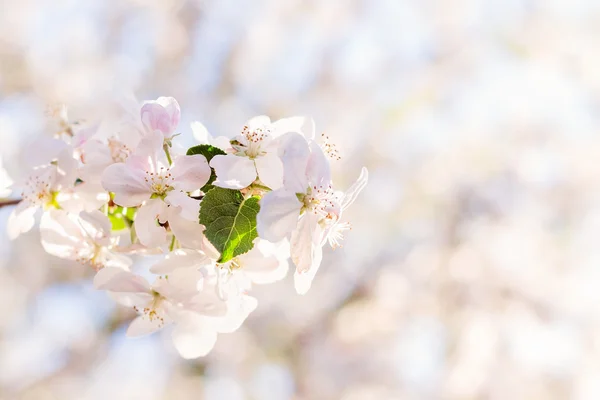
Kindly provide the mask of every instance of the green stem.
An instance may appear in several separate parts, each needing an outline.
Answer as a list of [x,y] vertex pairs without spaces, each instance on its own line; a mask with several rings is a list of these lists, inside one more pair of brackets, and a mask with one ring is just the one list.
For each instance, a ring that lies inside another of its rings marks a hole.
[[163,146],[163,149],[167,158],[169,165],[172,165],[172,161],[169,149],[169,145],[165,142]]
[[176,238],[174,234],[172,237],[171,243],[169,249],[169,251],[173,251],[175,247],[176,242]]

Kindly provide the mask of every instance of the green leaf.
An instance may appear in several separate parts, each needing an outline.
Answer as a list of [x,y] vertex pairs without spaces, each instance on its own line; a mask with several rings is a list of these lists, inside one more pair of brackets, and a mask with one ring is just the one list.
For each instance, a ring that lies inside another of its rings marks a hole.
[[240,191],[216,187],[205,195],[201,203],[199,222],[206,226],[205,235],[221,254],[218,263],[224,263],[239,255],[246,253],[253,248],[253,240],[257,237],[256,224],[256,217],[260,209],[258,197],[244,198]]
[[[206,144],[202,144],[200,145],[194,146],[188,149],[186,154],[188,155],[203,154],[210,164],[211,159],[216,155],[224,155],[227,153],[219,148]],[[215,187],[212,184],[216,178],[216,173],[211,167],[211,175],[208,181],[201,189],[204,193],[206,193]]]
[[128,225],[124,218],[122,214],[116,214],[112,215],[109,215],[108,217],[110,221],[112,226],[112,230],[116,231],[124,229],[128,227]]

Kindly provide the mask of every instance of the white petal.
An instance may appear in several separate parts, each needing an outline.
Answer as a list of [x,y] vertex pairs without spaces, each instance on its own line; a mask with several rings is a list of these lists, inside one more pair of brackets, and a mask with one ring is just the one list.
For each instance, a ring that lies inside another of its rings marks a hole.
[[167,239],[167,235],[165,229],[158,225],[158,219],[163,220],[166,215],[166,205],[161,199],[152,199],[148,201],[138,209],[134,223],[134,225],[137,236],[141,243],[148,247],[158,247],[166,243]]
[[195,139],[202,144],[211,144],[212,135],[209,132],[205,125],[198,121],[193,121],[191,124],[191,128]]
[[101,264],[105,267],[112,267],[122,269],[128,269],[132,265],[133,261],[129,257],[103,249],[101,259]]
[[210,166],[215,169],[215,171],[217,178],[214,183],[215,186],[232,189],[242,189],[250,185],[257,177],[256,169],[253,161],[246,157],[231,155],[216,155],[211,159]]
[[276,190],[282,187],[283,183],[283,164],[280,158],[275,154],[270,153],[255,159],[255,164],[259,179],[268,187],[273,190]]
[[280,156],[283,163],[284,171],[283,183],[285,188],[290,191],[296,193],[302,193],[306,192],[308,186],[308,182],[306,174],[307,165],[310,154],[309,146],[304,137],[296,133],[288,133],[280,138]]
[[27,201],[23,201],[14,208],[7,221],[7,230],[8,236],[12,241],[21,234],[29,231],[35,223],[35,220],[34,216],[38,208],[37,206],[31,206]]
[[134,207],[139,206],[142,202],[150,197],[152,191],[148,183],[144,181],[145,175],[145,171],[132,168],[129,163],[119,163],[108,166],[102,175],[102,185],[106,191],[115,192],[114,202],[119,205],[126,207]]
[[174,190],[169,192],[169,193],[165,199],[165,202],[171,206],[172,208],[176,208],[178,213],[184,218],[193,221],[197,222],[199,217],[200,201],[192,198],[185,193],[177,190]]
[[216,286],[212,285],[205,285],[203,289],[196,294],[190,301],[183,303],[186,309],[202,315],[216,317],[220,317],[226,315],[228,309],[227,305],[219,295]]
[[185,218],[173,207],[169,207],[167,211],[169,226],[182,247],[192,249],[202,249],[203,245],[204,230],[204,226],[198,223],[197,214],[196,212],[196,219],[192,220]]
[[94,278],[94,287],[99,290],[106,290],[116,292],[151,294],[151,289],[149,283],[143,277],[122,269],[121,268],[107,267],[100,270]]
[[341,206],[342,210],[346,209],[354,202],[361,191],[363,190],[367,183],[368,179],[368,173],[367,168],[363,167],[360,175],[356,182],[345,192],[342,202]]
[[40,225],[41,241],[44,248],[48,253],[66,259],[77,260],[81,252],[91,258],[94,250],[93,243],[89,239],[78,222],[78,217],[63,210],[51,210],[42,215]]
[[287,257],[278,257],[277,254],[270,251],[265,251],[265,247],[269,250],[272,244],[265,240],[259,240],[251,251],[238,257],[243,265],[243,271],[251,280],[254,284],[268,284],[283,279],[287,274],[289,267]]
[[254,311],[258,304],[256,299],[250,296],[241,294],[241,295],[230,298],[227,303],[228,310],[227,311],[227,315],[221,319],[220,318],[216,324],[217,332],[224,333],[230,333],[235,331],[239,328],[253,310]]
[[322,258],[322,248],[318,245],[314,250],[312,264],[309,270],[304,272],[300,272],[296,271],[294,275],[294,282],[295,288],[298,294],[303,295],[307,293],[311,286],[314,278],[320,266]]
[[306,168],[306,175],[309,181],[313,185],[329,185],[331,178],[329,161],[323,152],[320,146],[314,141],[310,146],[311,151]]
[[147,335],[155,332],[161,329],[166,323],[158,318],[154,318],[151,320],[147,317],[139,316],[133,320],[126,331],[126,335],[129,337],[137,337]]
[[164,297],[168,299],[175,304],[188,304],[194,297],[198,295],[203,286],[204,276],[201,271],[193,268],[179,268],[174,270],[168,275],[168,279],[156,279],[153,285],[153,289]]
[[261,128],[265,126],[271,125],[271,121],[269,117],[264,115],[260,115],[252,118],[247,121],[246,124],[251,131],[257,128]]
[[295,194],[284,190],[268,192],[260,201],[260,210],[257,216],[257,230],[259,237],[274,242],[278,242],[284,238],[295,229],[300,215],[300,210],[302,205]]
[[217,334],[213,327],[208,322],[198,321],[192,321],[194,322],[180,323],[176,325],[172,332],[172,339],[175,347],[181,356],[186,359],[193,359],[207,355],[213,348],[217,339]]
[[103,188],[99,182],[83,182],[73,187],[58,193],[56,200],[62,208],[70,212],[77,213],[84,210],[87,211],[97,210],[99,208],[109,200],[109,195]]
[[211,174],[211,170],[205,157],[200,154],[190,156],[184,155],[176,157],[172,166],[170,172],[175,180],[174,184],[177,189],[189,192],[199,189],[206,184]]
[[314,121],[308,118],[300,116],[296,116],[294,117],[284,118],[276,121],[271,124],[271,127],[273,131],[273,136],[276,137],[283,135],[290,132],[294,132],[302,134],[308,139],[314,139]]
[[318,223],[317,218],[314,214],[306,213],[301,218],[296,229],[292,234],[290,241],[291,258],[295,265],[298,272],[305,272],[314,267],[316,260],[316,250],[321,248],[321,229]]
[[98,210],[96,210],[89,212],[83,212],[80,214],[80,218],[84,223],[82,226],[85,230],[88,235],[96,241],[101,238],[106,238],[110,237],[112,227],[109,218],[105,214]]
[[150,269],[151,272],[157,274],[168,274],[179,268],[198,268],[202,266],[210,264],[210,259],[203,253],[196,250],[184,249],[177,249],[167,255],[165,259],[153,265]]

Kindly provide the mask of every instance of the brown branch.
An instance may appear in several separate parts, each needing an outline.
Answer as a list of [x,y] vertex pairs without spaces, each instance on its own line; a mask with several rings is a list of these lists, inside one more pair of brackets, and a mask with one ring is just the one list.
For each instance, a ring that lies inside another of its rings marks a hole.
[[11,206],[19,204],[22,200],[23,199],[10,199],[6,200],[0,200],[0,208],[7,206]]

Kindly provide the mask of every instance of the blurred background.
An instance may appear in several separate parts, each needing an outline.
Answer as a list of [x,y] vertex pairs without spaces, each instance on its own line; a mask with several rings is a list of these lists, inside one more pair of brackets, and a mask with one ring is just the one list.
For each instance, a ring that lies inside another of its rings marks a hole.
[[350,186],[364,164],[370,171],[370,184],[347,214],[353,226],[342,249],[326,251],[323,264],[308,295],[296,295],[291,278],[254,290],[260,305],[237,333],[220,335],[215,350],[205,359],[183,361],[172,347],[168,330],[145,338],[127,339],[124,331],[131,314],[91,287],[92,270],[44,254],[35,230],[10,243],[4,231],[9,207],[0,208],[0,399],[390,400],[395,399],[600,399],[600,2],[593,0],[161,0],[0,0],[0,159],[9,176],[0,176],[3,184],[24,178],[30,143],[51,133],[44,124],[45,104],[64,101],[75,118],[96,118],[122,93],[134,93],[139,100],[173,95],[182,105],[181,141],[194,143],[189,123],[199,119],[215,134],[237,132],[248,117],[263,113],[273,118],[309,114],[338,147],[343,159],[333,166],[338,188]]

